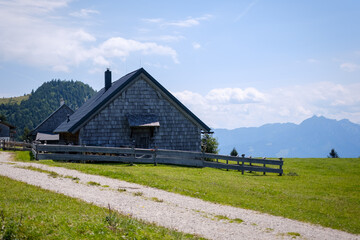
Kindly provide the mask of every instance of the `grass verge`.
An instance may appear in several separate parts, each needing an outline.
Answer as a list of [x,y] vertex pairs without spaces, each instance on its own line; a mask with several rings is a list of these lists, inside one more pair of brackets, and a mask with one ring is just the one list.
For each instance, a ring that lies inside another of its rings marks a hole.
[[0,239],[194,239],[194,236],[172,231],[165,228],[135,220],[128,216],[121,215],[108,209],[98,207],[73,198],[68,197],[3,177],[0,177]]
[[78,170],[86,173],[99,175],[141,184],[214,202],[258,211],[316,224],[357,234],[360,234],[360,159],[335,159],[325,158],[323,159],[285,159],[284,166],[284,176],[280,177],[274,174],[263,175],[254,173],[247,173],[243,175],[236,171],[225,171],[207,168],[192,168],[162,165],[155,166],[138,164],[134,167],[126,164],[87,164],[56,162],[45,160],[39,162],[53,166],[59,166]]
[[20,105],[20,104],[23,100],[27,100],[29,98],[30,94],[28,94],[26,95],[17,97],[1,98],[0,99],[0,105],[3,104],[7,104],[16,105],[14,104]]

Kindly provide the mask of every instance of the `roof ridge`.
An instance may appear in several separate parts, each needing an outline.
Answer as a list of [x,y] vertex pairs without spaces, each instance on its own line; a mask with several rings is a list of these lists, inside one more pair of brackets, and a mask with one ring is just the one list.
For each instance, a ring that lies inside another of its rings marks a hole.
[[74,113],[74,110],[73,110],[68,106],[64,103],[55,110],[44,120],[33,129],[30,133],[34,132],[37,129],[49,119],[57,112],[63,107],[67,107],[69,109]]
[[96,94],[81,106],[73,115],[69,122],[65,121],[56,128],[54,132],[69,132],[73,133],[77,130],[95,113],[100,109],[106,105],[111,99],[123,89],[132,81],[138,77],[142,73],[158,88],[166,95],[177,105],[191,118],[200,126],[205,130],[210,131],[210,128],[203,122],[184,105],[174,96],[155,79],[142,67],[123,76],[117,80],[113,82],[110,88],[105,91],[105,88],[103,88]]

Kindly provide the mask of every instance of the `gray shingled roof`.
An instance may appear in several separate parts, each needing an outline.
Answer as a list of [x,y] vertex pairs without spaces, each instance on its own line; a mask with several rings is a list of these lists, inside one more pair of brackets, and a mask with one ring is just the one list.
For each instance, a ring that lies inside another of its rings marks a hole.
[[[55,115],[53,114],[55,114],[62,109],[64,108],[68,109],[66,110],[69,114],[73,114],[75,112],[72,109],[65,104],[62,104],[61,106],[52,113],[44,120],[37,126],[32,130],[30,134],[36,133],[37,130],[45,123]],[[49,130],[44,132],[51,134],[51,132],[55,129],[47,129]],[[66,117],[65,115],[64,117]]]
[[165,94],[177,104],[181,108],[192,118],[199,124],[204,131],[210,131],[210,128],[197,117],[177,99],[167,90],[148,73],[142,68],[141,68],[122,77],[118,80],[112,83],[111,87],[107,91],[103,88],[96,94],[91,98],[84,103],[75,113],[70,116],[70,121],[65,121],[57,127],[54,131],[55,133],[66,132],[75,133],[82,124],[89,120],[89,118],[103,106],[107,104],[109,100],[123,89],[130,83],[137,78],[140,74],[144,74],[149,79]]

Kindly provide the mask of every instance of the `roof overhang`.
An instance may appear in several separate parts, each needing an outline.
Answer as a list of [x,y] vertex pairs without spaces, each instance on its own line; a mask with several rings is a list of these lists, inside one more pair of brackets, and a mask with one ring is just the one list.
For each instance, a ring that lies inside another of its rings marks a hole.
[[59,139],[59,134],[46,133],[42,133],[38,132],[35,139],[38,141],[58,141]]
[[157,116],[152,114],[142,114],[134,115],[136,114],[131,114],[127,116],[129,125],[131,127],[160,127],[160,123]]

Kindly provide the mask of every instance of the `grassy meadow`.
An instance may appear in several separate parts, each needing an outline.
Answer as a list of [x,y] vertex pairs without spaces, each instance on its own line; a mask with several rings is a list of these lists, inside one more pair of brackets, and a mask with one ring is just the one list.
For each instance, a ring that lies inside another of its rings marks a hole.
[[177,232],[152,224],[148,224],[134,219],[129,216],[124,216],[110,210],[86,203],[82,201],[36,187],[0,176],[0,239],[196,239],[196,237]]
[[[346,159],[317,158],[315,159],[284,159],[284,176],[279,176],[275,174],[268,174],[264,176],[260,173],[247,173],[243,175],[237,171],[229,171],[206,168],[195,168],[161,165],[156,166],[141,164],[131,166],[127,164],[89,164],[58,162],[47,160],[39,161],[41,163],[53,166],[59,166],[78,170],[86,173],[95,174],[141,184],[214,202],[258,211],[316,224],[357,234],[360,232],[360,158]],[[29,152],[17,152],[17,159],[24,161],[29,161]]]
[[29,98],[30,94],[27,94],[27,95],[16,97],[4,98],[0,98],[0,105],[3,104],[18,104],[18,105],[22,102],[20,101],[27,100]]

